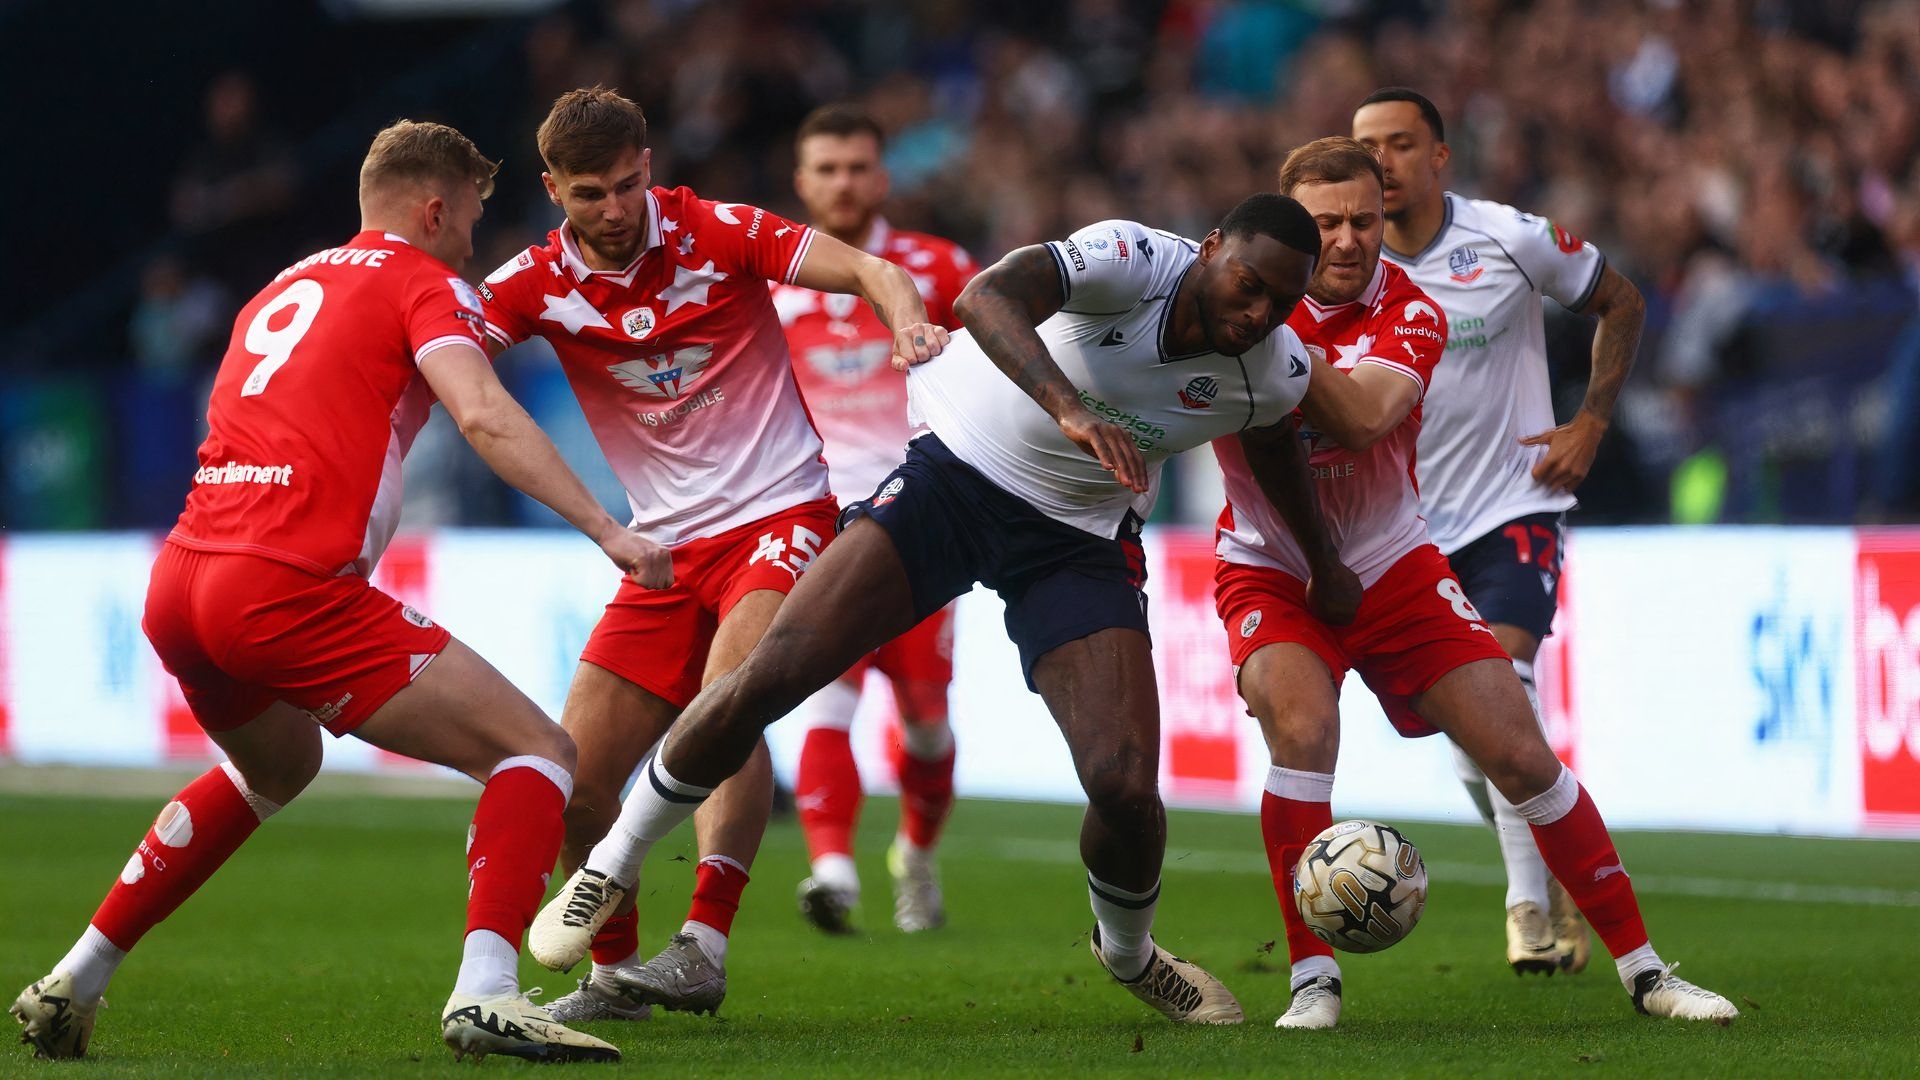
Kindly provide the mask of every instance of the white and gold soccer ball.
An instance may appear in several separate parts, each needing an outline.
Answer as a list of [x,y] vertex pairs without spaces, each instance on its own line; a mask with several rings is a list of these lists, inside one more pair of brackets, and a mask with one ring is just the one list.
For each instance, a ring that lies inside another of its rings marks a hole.
[[1294,898],[1302,916],[1312,933],[1339,950],[1363,953],[1382,951],[1410,934],[1422,914],[1427,896],[1427,874],[1420,853],[1403,835],[1390,826],[1367,820],[1348,820],[1323,831],[1307,845],[1294,871]]

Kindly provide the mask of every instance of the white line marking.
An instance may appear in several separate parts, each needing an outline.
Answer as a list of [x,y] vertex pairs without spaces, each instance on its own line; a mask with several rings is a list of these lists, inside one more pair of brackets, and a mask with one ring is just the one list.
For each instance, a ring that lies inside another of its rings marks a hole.
[[[1875,887],[1854,887],[1702,877],[1634,874],[1632,878],[1636,893],[1795,903],[1825,903],[1877,907],[1920,908],[1920,891]],[[1165,864],[1170,869],[1268,876],[1270,872],[1264,857],[1258,853],[1181,849],[1169,847]],[[1080,858],[1077,843],[1028,839],[1003,839],[992,845],[990,853],[1012,861],[1057,864],[1079,864]],[[1427,861],[1430,880],[1472,885],[1505,886],[1505,870],[1497,865],[1447,861]]]

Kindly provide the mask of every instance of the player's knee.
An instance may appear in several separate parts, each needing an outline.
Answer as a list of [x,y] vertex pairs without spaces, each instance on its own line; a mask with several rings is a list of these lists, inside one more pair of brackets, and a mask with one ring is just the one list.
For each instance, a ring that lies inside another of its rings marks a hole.
[[1128,817],[1151,815],[1158,804],[1157,776],[1143,759],[1104,762],[1083,772],[1082,780],[1089,803],[1107,817]]
[[235,764],[250,792],[281,806],[288,804],[306,788],[318,774],[323,758],[323,751],[317,740],[310,748],[303,744],[289,746],[286,751],[268,760]]
[[1337,720],[1331,720],[1310,709],[1263,703],[1255,709],[1269,748],[1271,764],[1285,768],[1318,772],[1332,772],[1337,758],[1339,737]]
[[1558,779],[1562,765],[1543,739],[1522,739],[1501,745],[1480,755],[1477,763],[1490,783],[1512,802],[1520,803],[1545,791]]

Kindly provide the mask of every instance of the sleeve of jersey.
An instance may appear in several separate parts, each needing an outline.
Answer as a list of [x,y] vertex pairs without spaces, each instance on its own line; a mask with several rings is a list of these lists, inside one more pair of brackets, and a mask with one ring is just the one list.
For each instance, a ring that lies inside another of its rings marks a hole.
[[1604,271],[1606,259],[1598,249],[1550,220],[1533,215],[1516,212],[1513,226],[1506,240],[1509,253],[1539,292],[1552,298],[1570,310],[1581,310],[1590,298]]
[[1406,299],[1385,309],[1373,326],[1373,346],[1360,362],[1388,368],[1413,380],[1419,389],[1419,397],[1424,399],[1435,367],[1444,353],[1448,330],[1443,314],[1434,302],[1423,295]]
[[1084,227],[1066,239],[1045,244],[1052,255],[1060,275],[1064,302],[1061,310],[1077,314],[1117,314],[1138,306],[1151,284],[1153,275],[1150,260],[1140,242],[1154,235],[1145,226],[1126,220],[1107,220]]
[[784,284],[792,284],[814,239],[814,229],[749,204],[694,201],[689,213],[700,215],[696,227],[696,247],[691,257],[698,260],[703,252],[721,268]]
[[488,275],[477,289],[483,305],[484,330],[487,337],[504,347],[515,345],[533,335],[536,315],[527,307],[539,290],[534,286],[540,275],[531,272],[537,263],[532,248],[521,252]]
[[429,354],[450,344],[480,349],[484,322],[482,301],[474,288],[461,278],[431,269],[422,269],[410,282],[407,316],[408,340],[416,364]]
[[1264,395],[1247,427],[1264,427],[1279,423],[1292,415],[1307,392],[1314,366],[1304,345],[1293,329],[1284,324],[1272,335],[1273,353],[1266,369],[1270,373],[1265,384],[1270,387],[1270,393]]

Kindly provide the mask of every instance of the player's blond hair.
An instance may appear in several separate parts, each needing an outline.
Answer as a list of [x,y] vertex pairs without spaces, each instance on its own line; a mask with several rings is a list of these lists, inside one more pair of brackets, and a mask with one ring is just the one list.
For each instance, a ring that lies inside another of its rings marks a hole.
[[1333,136],[1316,140],[1295,148],[1287,156],[1279,172],[1278,189],[1281,194],[1291,196],[1295,189],[1304,184],[1315,183],[1340,183],[1371,175],[1384,190],[1384,173],[1377,156],[1360,142],[1346,136]]
[[647,122],[640,106],[611,89],[599,86],[571,90],[558,97],[536,132],[537,148],[550,173],[573,175],[596,174],[607,170],[622,153],[646,147]]
[[381,130],[375,137],[359,172],[359,197],[362,204],[404,185],[432,185],[446,190],[463,183],[475,183],[483,200],[491,195],[499,163],[486,158],[465,135],[448,125],[402,119]]

